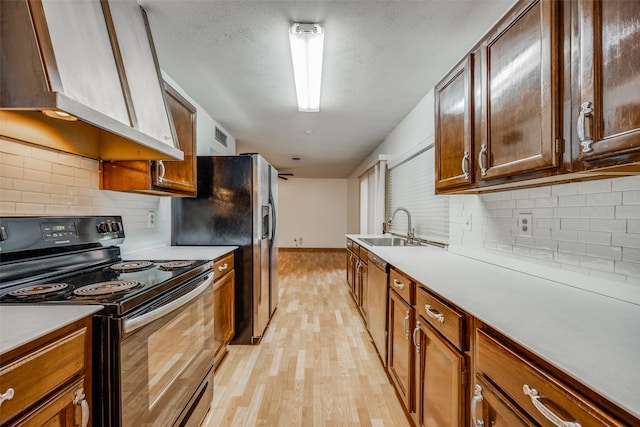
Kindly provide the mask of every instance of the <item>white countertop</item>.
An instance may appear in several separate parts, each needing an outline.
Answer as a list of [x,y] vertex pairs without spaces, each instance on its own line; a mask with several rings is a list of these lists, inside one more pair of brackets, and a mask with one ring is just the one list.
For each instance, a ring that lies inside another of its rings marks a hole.
[[92,314],[102,310],[103,306],[99,305],[29,305],[21,304],[19,305],[0,305],[0,355],[14,349],[30,341],[34,340]]
[[126,260],[190,260],[192,259],[213,260],[234,251],[239,246],[162,246],[158,247],[122,253],[122,258]]
[[[446,250],[431,246],[387,247],[369,245],[358,238],[367,236],[347,235],[369,250],[438,294],[528,349],[636,416],[640,417],[640,370],[638,366],[640,359],[640,304],[569,285],[452,253]],[[511,266],[510,259],[503,258],[504,266]]]

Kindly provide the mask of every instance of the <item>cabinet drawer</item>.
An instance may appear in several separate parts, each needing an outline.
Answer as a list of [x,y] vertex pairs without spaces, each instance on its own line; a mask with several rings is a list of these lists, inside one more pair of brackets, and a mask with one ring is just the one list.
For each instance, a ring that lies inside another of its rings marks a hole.
[[234,254],[232,253],[215,260],[213,268],[215,277],[217,278],[222,276],[230,271],[234,269]]
[[410,279],[392,268],[389,273],[389,288],[395,290],[408,304],[413,305],[413,290],[415,283]]
[[465,325],[465,316],[442,301],[429,293],[419,286],[416,287],[416,313],[420,316],[446,337],[450,342],[460,350],[465,350],[464,341],[465,333],[464,329]]
[[44,398],[59,387],[69,381],[75,376],[82,376],[85,365],[85,347],[87,336],[87,328],[82,328],[46,344],[6,365],[0,369],[0,382],[3,394],[11,387],[14,391],[14,397],[1,403],[0,424],[4,423],[30,406]]
[[359,251],[359,256],[363,262],[367,263],[368,261],[368,249],[367,251],[364,247],[360,246]]
[[352,240],[348,239],[346,241],[346,246],[348,249],[353,250],[353,248],[354,242]]
[[[605,413],[593,403],[589,401],[575,391],[491,337],[481,330],[477,330],[476,337],[476,354],[477,370],[494,384],[540,425],[552,427],[561,422],[578,422],[582,427],[597,426],[619,426],[623,425]],[[556,424],[549,419],[554,416],[558,417]],[[533,397],[537,394],[538,398]]]

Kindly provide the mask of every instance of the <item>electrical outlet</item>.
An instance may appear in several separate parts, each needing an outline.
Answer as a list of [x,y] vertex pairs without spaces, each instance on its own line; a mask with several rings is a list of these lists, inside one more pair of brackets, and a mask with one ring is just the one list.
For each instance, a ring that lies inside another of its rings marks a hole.
[[303,241],[303,239],[304,238],[300,237],[298,239],[299,244],[302,245]]
[[532,235],[533,224],[532,219],[532,214],[518,214],[517,219],[518,236],[526,236],[531,237]]
[[150,228],[155,228],[156,224],[156,212],[154,211],[148,211],[147,222],[147,227]]
[[472,229],[472,216],[469,212],[469,214],[463,215],[463,220],[461,228],[464,231],[471,231]]

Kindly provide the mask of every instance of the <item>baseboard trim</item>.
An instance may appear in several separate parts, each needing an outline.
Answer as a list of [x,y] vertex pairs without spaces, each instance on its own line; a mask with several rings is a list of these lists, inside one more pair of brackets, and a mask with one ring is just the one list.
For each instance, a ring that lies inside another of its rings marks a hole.
[[311,248],[291,247],[287,247],[285,248],[282,247],[278,248],[279,253],[280,252],[345,252],[347,248]]

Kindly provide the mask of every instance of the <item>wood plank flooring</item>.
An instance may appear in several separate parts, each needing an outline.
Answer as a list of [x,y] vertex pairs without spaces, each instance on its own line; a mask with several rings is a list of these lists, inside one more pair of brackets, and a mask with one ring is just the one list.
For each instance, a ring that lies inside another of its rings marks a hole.
[[409,422],[386,375],[357,309],[346,287],[345,256],[343,252],[299,252],[281,251],[279,255],[279,299],[278,308],[261,343],[257,346],[230,346],[229,353],[216,373],[212,408],[203,426],[209,427],[260,426],[410,426]]

